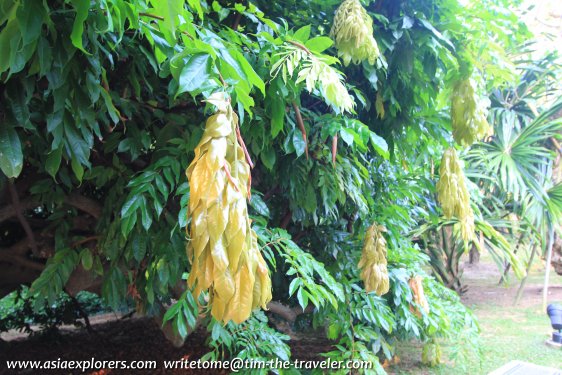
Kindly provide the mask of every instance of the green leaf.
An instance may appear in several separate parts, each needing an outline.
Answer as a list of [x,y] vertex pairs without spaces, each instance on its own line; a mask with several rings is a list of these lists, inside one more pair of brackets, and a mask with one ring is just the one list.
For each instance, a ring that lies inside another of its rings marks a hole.
[[296,278],[294,279],[293,279],[289,286],[289,296],[292,296],[295,292],[302,284],[302,280],[300,278]]
[[146,238],[144,234],[137,234],[137,235],[133,237],[132,244],[133,255],[135,260],[137,260],[137,262],[141,262],[144,258],[146,253]]
[[388,160],[390,155],[389,153],[388,146],[387,142],[381,137],[372,132],[370,134],[370,140],[372,145],[376,152],[380,155],[385,159]]
[[77,159],[76,157],[72,157],[71,160],[71,167],[75,175],[79,182],[81,182],[84,174],[84,169],[82,165]]
[[139,195],[133,195],[123,206],[121,210],[121,216],[123,219],[129,216],[136,211],[136,210],[139,206],[141,202],[141,196]]
[[170,44],[175,43],[175,33],[179,22],[178,17],[184,15],[183,8],[184,0],[167,0],[163,1],[159,0],[152,0],[151,3],[154,8],[154,13],[164,18],[163,20],[159,22],[159,26],[160,30],[166,39]]
[[250,204],[253,209],[260,215],[265,217],[269,217],[270,213],[268,206],[266,204],[260,196],[256,194],[252,194],[252,195],[250,199]]
[[292,142],[294,146],[296,153],[298,157],[304,154],[305,152],[305,143],[301,133],[297,130],[295,130],[294,132],[293,130]]
[[202,20],[204,19],[204,15],[200,0],[188,0],[189,7],[197,12],[199,18]]
[[299,303],[299,304],[302,308],[304,310],[307,308],[308,304],[308,296],[306,292],[303,288],[302,288],[298,290],[297,295],[297,299]]
[[62,147],[60,147],[50,152],[46,160],[45,165],[45,169],[54,179],[60,167],[61,160],[62,156]]
[[283,100],[280,96],[276,96],[272,97],[270,95],[271,111],[271,135],[273,139],[277,136],[284,126],[285,110],[285,104]]
[[275,165],[276,159],[276,154],[272,146],[268,146],[263,150],[262,151],[260,155],[261,161],[263,162],[264,166],[270,170],[272,170],[274,165]]
[[176,97],[182,93],[196,91],[206,86],[210,80],[210,65],[211,57],[207,54],[198,54],[191,57],[182,69],[179,78],[178,89],[176,93]]
[[342,140],[348,145],[352,145],[354,140],[355,133],[353,130],[345,128],[341,128],[340,133]]
[[0,126],[0,168],[5,175],[9,178],[14,178],[18,177],[22,170],[23,166],[23,159],[22,146],[18,135],[14,128],[5,123]]
[[317,53],[321,53],[332,46],[333,42],[331,38],[324,36],[318,36],[307,41],[305,44],[306,47],[313,52]]
[[83,268],[86,270],[90,270],[92,268],[93,264],[93,257],[91,251],[86,248],[81,251],[80,256]]
[[296,39],[304,43],[305,42],[307,41],[310,35],[311,29],[311,25],[305,25],[295,32],[293,36]]
[[24,1],[18,9],[18,20],[22,34],[23,45],[25,46],[34,42],[40,36],[43,23],[43,18],[45,11],[43,4],[39,1]]
[[141,211],[141,218],[144,229],[148,231],[152,223],[152,217],[148,211],[146,200],[144,196],[142,196],[140,207]]
[[430,31],[431,31],[436,38],[444,42],[451,50],[455,50],[455,47],[451,41],[447,38],[440,32],[428,21],[424,19],[418,18],[418,19],[423,26]]
[[71,40],[73,45],[87,54],[91,55],[84,49],[82,39],[84,31],[84,22],[88,18],[88,14],[90,5],[90,0],[71,0],[71,4],[72,4],[76,11],[76,17],[75,17],[71,34]]

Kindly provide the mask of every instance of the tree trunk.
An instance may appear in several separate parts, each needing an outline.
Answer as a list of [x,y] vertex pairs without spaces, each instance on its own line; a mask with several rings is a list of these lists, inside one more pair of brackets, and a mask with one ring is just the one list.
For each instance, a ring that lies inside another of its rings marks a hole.
[[472,264],[478,264],[480,260],[480,254],[477,247],[473,245],[470,250],[469,255],[469,263]]

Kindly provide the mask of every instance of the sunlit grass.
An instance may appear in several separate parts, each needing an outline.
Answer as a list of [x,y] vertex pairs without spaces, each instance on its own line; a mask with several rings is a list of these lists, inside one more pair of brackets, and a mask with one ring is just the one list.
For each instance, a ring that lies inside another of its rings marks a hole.
[[[512,275],[507,286],[496,286],[500,276],[495,274],[487,277],[470,280],[469,284],[473,286],[498,288],[497,291],[510,291],[509,299],[505,297],[497,298],[498,294],[491,294],[489,299],[470,305],[478,318],[481,326],[481,358],[474,354],[464,367],[449,360],[448,355],[452,349],[444,343],[443,350],[445,363],[434,368],[429,368],[421,364],[421,343],[402,343],[398,345],[398,355],[401,359],[401,363],[388,370],[390,374],[486,374],[513,360],[527,361],[539,365],[562,369],[562,350],[547,346],[545,342],[550,336],[552,332],[549,320],[540,302],[540,298],[535,297],[532,304],[525,301],[515,308],[512,303],[512,297],[520,282]],[[543,270],[540,262],[536,262],[530,275],[527,285],[536,287],[542,284]],[[550,279],[550,283],[554,288],[562,286],[562,277],[553,272]],[[549,302],[562,302],[551,297]],[[481,260],[486,263],[490,261],[486,256]],[[561,296],[558,291],[554,296]]]

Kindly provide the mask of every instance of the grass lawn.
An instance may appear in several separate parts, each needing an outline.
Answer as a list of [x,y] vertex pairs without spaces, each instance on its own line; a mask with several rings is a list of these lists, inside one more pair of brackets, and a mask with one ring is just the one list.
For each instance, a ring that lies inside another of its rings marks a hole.
[[[401,362],[388,370],[390,374],[486,374],[512,360],[519,360],[541,365],[562,369],[562,350],[547,346],[544,342],[551,335],[552,329],[546,313],[542,308],[541,296],[543,268],[537,263],[537,268],[533,269],[529,279],[521,303],[517,306],[512,305],[519,283],[512,275],[510,285],[498,287],[499,274],[493,265],[484,257],[481,265],[465,271],[465,281],[470,289],[463,301],[472,308],[479,320],[481,328],[481,346],[482,352],[481,361],[476,355],[463,367],[448,360],[447,355],[450,349],[444,343],[443,348],[445,364],[432,368],[421,365],[421,345],[417,343],[403,343],[398,345],[398,352]],[[562,304],[562,277],[551,273],[549,303],[557,302]]]

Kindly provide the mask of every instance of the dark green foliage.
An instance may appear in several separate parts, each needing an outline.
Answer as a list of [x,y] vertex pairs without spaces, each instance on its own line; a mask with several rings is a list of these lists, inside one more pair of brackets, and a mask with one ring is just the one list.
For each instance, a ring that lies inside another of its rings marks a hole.
[[55,331],[57,327],[62,324],[70,324],[78,326],[83,326],[83,314],[88,316],[104,312],[110,311],[109,307],[105,305],[99,297],[94,294],[87,292],[80,292],[74,299],[65,293],[60,293],[52,303],[38,303],[35,297],[29,293],[29,288],[23,287],[0,300],[0,332],[5,332],[12,329],[20,330],[29,333],[36,333],[30,326],[39,326],[39,333],[47,333]]

